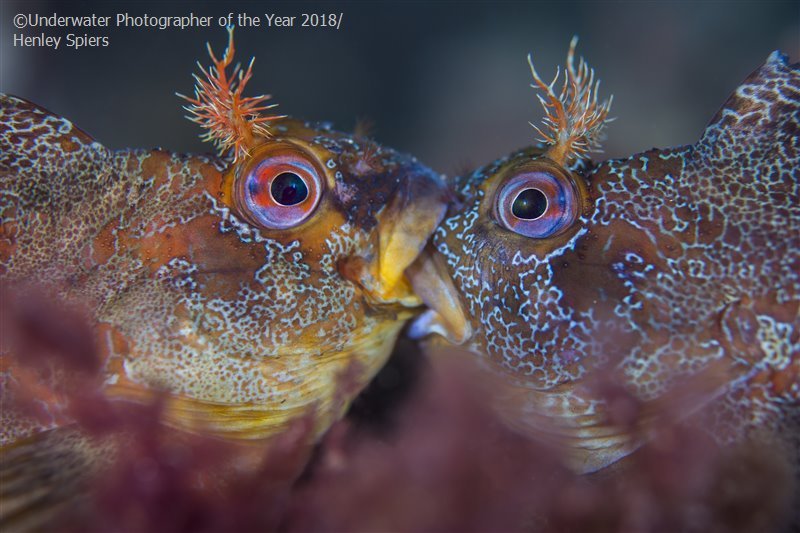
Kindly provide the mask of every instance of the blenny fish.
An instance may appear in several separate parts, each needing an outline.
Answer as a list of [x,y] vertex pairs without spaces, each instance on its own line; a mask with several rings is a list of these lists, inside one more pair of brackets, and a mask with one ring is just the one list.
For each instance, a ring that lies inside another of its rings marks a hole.
[[[328,127],[270,114],[269,96],[243,97],[253,67],[233,67],[233,29],[221,59],[207,47],[214,65],[195,76],[197,85],[185,108],[219,149],[221,156],[177,154],[162,150],[108,149],[67,120],[22,99],[0,95],[0,274],[8,306],[32,293],[80,312],[94,333],[107,398],[147,403],[164,394],[164,422],[175,428],[240,441],[258,442],[281,432],[300,417],[313,416],[313,435],[320,436],[385,362],[403,324],[420,310],[421,301],[413,293],[403,271],[419,254],[445,212],[448,192],[440,177],[411,157],[381,146],[364,137],[335,132]],[[4,458],[13,456],[18,445],[72,423],[52,374],[32,381],[12,327],[5,323],[2,360],[2,441]],[[36,399],[46,416],[34,418],[13,407],[35,385],[51,392]],[[5,322],[12,313],[4,307]]]
[[[512,425],[543,439],[552,437],[566,448],[576,471],[593,472],[621,459],[639,447],[666,418],[686,420],[692,417],[724,445],[759,435],[778,438],[797,460],[800,408],[800,67],[776,51],[736,89],[694,145],[654,150],[594,165],[585,155],[599,145],[611,102],[598,100],[598,82],[583,58],[576,63],[573,39],[562,82],[544,82],[528,57],[534,84],[546,112],[540,143],[513,153],[454,181],[458,199],[433,237],[432,258],[418,263],[415,286],[431,308],[413,324],[413,335],[437,333],[474,354],[505,387],[496,400],[499,410]],[[630,415],[621,420],[615,413],[615,399],[631,398]]]

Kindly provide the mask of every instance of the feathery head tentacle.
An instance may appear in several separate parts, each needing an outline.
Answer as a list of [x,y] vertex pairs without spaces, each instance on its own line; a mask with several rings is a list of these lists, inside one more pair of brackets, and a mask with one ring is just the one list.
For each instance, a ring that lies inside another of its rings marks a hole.
[[564,75],[564,80],[560,90],[556,92],[556,85],[561,74],[560,68],[550,83],[544,82],[534,67],[531,55],[527,56],[534,83],[530,85],[541,92],[537,97],[545,110],[544,129],[530,123],[539,134],[541,141],[551,145],[546,156],[560,164],[566,165],[573,159],[586,157],[589,151],[599,151],[602,131],[606,123],[612,121],[607,117],[614,97],[598,102],[599,80],[595,81],[594,71],[581,57],[575,66],[575,51],[578,40],[576,35],[570,43]]
[[232,149],[235,161],[247,155],[249,150],[255,145],[258,136],[270,137],[269,124],[286,116],[282,115],[262,116],[261,112],[274,108],[277,104],[264,105],[272,96],[264,95],[252,97],[243,97],[243,91],[252,76],[253,58],[245,71],[238,63],[229,75],[227,69],[232,63],[234,55],[233,26],[228,26],[229,37],[228,45],[221,59],[216,57],[209,43],[206,44],[213,65],[206,69],[198,62],[199,67],[203,75],[193,74],[196,83],[193,98],[178,94],[190,104],[183,108],[191,114],[187,118],[197,123],[207,130],[201,137],[205,140],[214,143],[223,155]]

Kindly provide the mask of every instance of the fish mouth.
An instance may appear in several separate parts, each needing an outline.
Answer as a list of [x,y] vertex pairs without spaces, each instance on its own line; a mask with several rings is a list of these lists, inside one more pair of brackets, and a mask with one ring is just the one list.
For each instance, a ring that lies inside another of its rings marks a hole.
[[402,170],[403,178],[387,204],[376,216],[377,223],[371,233],[369,246],[358,255],[345,258],[338,265],[340,273],[347,279],[361,287],[369,302],[377,306],[393,306],[405,308],[416,308],[422,306],[425,300],[415,292],[409,272],[416,272],[416,268],[410,268],[422,255],[432,235],[444,217],[451,199],[450,191],[441,177],[416,163],[412,163]]
[[408,331],[410,337],[417,339],[433,334],[438,334],[451,344],[459,345],[465,343],[473,334],[472,326],[468,318],[460,296],[447,269],[443,256],[436,251],[432,244],[429,244],[418,257],[406,270],[406,276],[416,295],[421,299],[428,309],[415,319]]

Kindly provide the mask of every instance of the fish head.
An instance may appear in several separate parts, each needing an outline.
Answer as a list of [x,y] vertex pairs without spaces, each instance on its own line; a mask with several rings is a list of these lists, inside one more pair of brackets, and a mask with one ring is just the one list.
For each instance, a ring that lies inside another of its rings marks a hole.
[[[267,418],[270,422],[251,420],[237,432],[256,435],[277,430],[271,418],[305,412],[313,403],[328,421],[335,403],[339,412],[383,364],[403,323],[418,312],[421,301],[413,294],[403,272],[420,252],[445,211],[446,191],[440,177],[413,159],[365,140],[287,119],[274,128],[275,136],[258,146],[250,155],[220,172],[212,165],[178,164],[169,153],[142,153],[136,175],[147,175],[146,168],[159,169],[124,229],[114,220],[115,245],[107,261],[122,253],[127,270],[143,268],[139,278],[102,308],[100,319],[121,342],[108,355],[114,369],[113,391],[142,394],[156,385],[172,392],[185,410],[195,403],[233,405]],[[350,368],[350,391],[337,390]]]

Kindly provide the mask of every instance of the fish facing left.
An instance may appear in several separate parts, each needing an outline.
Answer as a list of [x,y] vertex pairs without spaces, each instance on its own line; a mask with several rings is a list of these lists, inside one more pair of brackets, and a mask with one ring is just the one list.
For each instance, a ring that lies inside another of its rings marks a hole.
[[698,425],[724,447],[767,442],[797,466],[800,462],[800,269],[800,151],[800,66],[776,51],[734,91],[695,144],[652,151],[593,164],[585,159],[590,149],[598,147],[611,102],[597,97],[599,83],[584,60],[575,61],[575,39],[568,54],[563,84],[543,81],[530,61],[532,77],[546,111],[541,144],[522,149],[455,180],[457,199],[433,238],[430,257],[416,263],[411,276],[418,293],[431,307],[410,329],[418,337],[434,332],[430,344],[462,344],[498,383],[497,410],[511,425],[539,439],[555,441],[577,472],[593,472],[622,460],[676,419]]
[[[420,304],[403,272],[417,257],[446,210],[447,191],[439,176],[412,158],[363,138],[266,112],[268,96],[248,97],[241,95],[253,68],[229,70],[234,53],[232,29],[227,50],[220,60],[210,50],[213,66],[195,77],[198,85],[186,108],[220,150],[221,156],[180,155],[161,150],[109,150],[66,120],[18,97],[0,96],[0,271],[6,304],[35,292],[79,313],[90,327],[99,356],[105,398],[146,402],[164,394],[163,420],[172,427],[239,441],[259,442],[283,431],[297,418],[312,416],[314,439],[322,434],[384,363],[404,322],[417,314]],[[34,419],[13,407],[23,392],[15,384],[26,383],[26,355],[11,332],[3,338],[2,368],[3,424],[0,434],[7,459],[21,442],[46,441],[37,437],[72,424],[52,375],[35,384],[54,393],[35,399],[47,415]],[[6,307],[3,320],[12,315]]]

